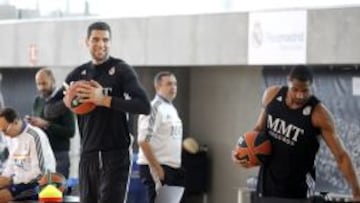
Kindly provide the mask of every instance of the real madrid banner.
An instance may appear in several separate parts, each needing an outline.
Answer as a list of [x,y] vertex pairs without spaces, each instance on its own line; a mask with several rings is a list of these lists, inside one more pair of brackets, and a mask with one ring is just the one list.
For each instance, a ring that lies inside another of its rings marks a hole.
[[294,11],[263,12],[253,12],[249,14],[248,43],[248,63],[252,65],[259,65],[302,64],[306,63],[306,48],[307,16],[307,12],[303,10],[298,10]]

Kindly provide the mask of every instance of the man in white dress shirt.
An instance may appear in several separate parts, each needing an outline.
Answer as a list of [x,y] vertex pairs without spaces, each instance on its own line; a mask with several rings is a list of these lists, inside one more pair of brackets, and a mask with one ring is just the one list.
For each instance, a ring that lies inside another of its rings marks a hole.
[[38,179],[48,171],[55,172],[56,164],[55,158],[46,134],[40,129],[31,125],[20,119],[16,110],[9,108],[4,108],[0,110],[0,131],[6,136],[9,150],[9,157],[7,161],[3,172],[0,177],[0,203],[7,202],[12,200],[29,199],[36,197],[36,188],[38,185]]

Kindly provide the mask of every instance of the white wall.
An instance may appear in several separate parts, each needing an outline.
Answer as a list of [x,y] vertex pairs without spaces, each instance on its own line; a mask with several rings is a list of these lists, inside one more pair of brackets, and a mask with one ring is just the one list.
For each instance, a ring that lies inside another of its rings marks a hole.
[[360,34],[359,22],[360,16],[360,8],[348,8],[346,9],[331,9],[309,12],[308,23],[308,29],[310,32],[308,35],[308,63],[311,64],[359,64],[360,60],[360,42],[359,38]]
[[84,43],[87,26],[94,21],[103,20],[111,25],[113,34],[112,53],[121,56],[132,64],[137,65],[215,65],[242,64],[246,63],[247,16],[244,12],[234,14],[227,14],[161,17],[116,19],[88,19],[66,20],[35,20],[16,22],[0,22],[0,43],[7,48],[5,52],[0,52],[0,66],[30,66],[29,57],[29,46],[35,43],[38,56],[37,66],[75,66],[88,59],[88,53]]

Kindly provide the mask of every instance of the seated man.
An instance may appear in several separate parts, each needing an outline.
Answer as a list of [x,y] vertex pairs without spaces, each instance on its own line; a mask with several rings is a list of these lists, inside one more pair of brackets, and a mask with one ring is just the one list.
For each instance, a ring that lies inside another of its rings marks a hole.
[[0,177],[0,203],[7,202],[14,200],[24,199],[36,197],[37,193],[36,189],[38,185],[38,179],[48,170],[53,172],[55,171],[56,163],[54,155],[46,135],[43,131],[36,127],[32,126],[19,118],[18,114],[13,108],[4,108],[0,110],[0,131],[7,137],[9,152],[9,157],[7,161],[3,172]]

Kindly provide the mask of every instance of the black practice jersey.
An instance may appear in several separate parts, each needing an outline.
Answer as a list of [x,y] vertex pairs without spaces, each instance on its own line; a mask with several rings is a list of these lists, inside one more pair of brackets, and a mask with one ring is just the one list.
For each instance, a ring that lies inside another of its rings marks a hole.
[[265,196],[270,196],[294,198],[305,198],[307,190],[306,179],[306,174],[313,169],[315,157],[319,147],[318,137],[319,133],[319,129],[315,128],[312,124],[311,116],[314,108],[319,104],[319,100],[315,96],[311,96],[307,103],[303,107],[296,109],[291,109],[286,105],[285,98],[289,87],[282,87],[274,99],[270,102],[266,108],[266,133],[270,138],[272,145],[272,155],[266,163],[261,166],[259,177],[259,187],[260,193]]
[[126,113],[149,113],[150,109],[150,103],[144,90],[138,81],[137,76],[133,68],[120,59],[110,57],[107,61],[99,65],[95,65],[91,62],[86,63],[73,70],[67,77],[65,81],[68,85],[75,81],[82,80],[96,80],[103,88],[103,93],[112,97],[111,104],[111,108],[98,106],[90,113],[78,116],[78,122],[81,139],[82,153],[97,151],[109,151],[129,148],[130,140],[127,117]]

